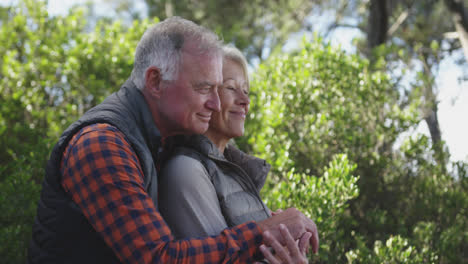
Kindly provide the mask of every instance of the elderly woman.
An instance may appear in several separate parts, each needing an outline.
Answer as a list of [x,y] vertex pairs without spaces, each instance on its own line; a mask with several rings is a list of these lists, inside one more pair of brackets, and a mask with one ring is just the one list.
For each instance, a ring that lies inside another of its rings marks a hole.
[[[270,167],[264,160],[246,154],[229,144],[230,139],[244,135],[244,124],[249,108],[249,86],[246,60],[240,51],[230,45],[223,48],[223,84],[219,89],[219,94],[221,105],[221,111],[212,113],[209,128],[205,135],[179,136],[168,137],[165,141],[165,149],[163,155],[159,188],[159,201],[160,211],[176,238],[199,237],[219,234],[222,230],[251,220],[261,221],[271,216],[271,212],[261,200],[259,192],[263,185]],[[274,264],[276,258],[266,252],[265,256]],[[289,251],[297,250],[296,243]],[[285,231],[283,236],[290,235]]]

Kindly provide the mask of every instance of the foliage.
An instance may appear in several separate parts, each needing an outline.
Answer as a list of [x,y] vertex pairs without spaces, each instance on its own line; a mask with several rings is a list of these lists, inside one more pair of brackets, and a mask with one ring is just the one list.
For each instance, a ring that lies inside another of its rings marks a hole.
[[274,164],[279,172],[287,171],[294,167],[299,171],[319,175],[324,165],[328,163],[333,155],[344,152],[355,160],[375,164],[381,162],[380,150],[387,150],[401,132],[407,129],[416,122],[414,111],[417,107],[417,102],[404,109],[399,107],[403,100],[398,92],[394,90],[387,76],[381,72],[369,72],[368,62],[354,55],[350,56],[328,44],[323,45],[319,39],[311,43],[304,43],[304,48],[294,54],[280,54],[271,58],[260,66],[252,83],[250,121],[247,125],[248,143],[253,146],[253,151],[264,154],[263,158]]
[[348,263],[367,263],[371,264],[394,263],[407,263],[411,264],[426,263],[437,263],[438,257],[433,253],[429,251],[419,252],[414,246],[410,245],[408,240],[398,235],[393,237],[393,236],[386,240],[385,244],[380,241],[376,241],[372,251],[367,248],[361,243],[361,248],[347,252],[346,255],[348,259]]
[[0,210],[2,213],[0,217],[0,254],[4,263],[18,263],[23,262],[30,237],[33,222],[36,211],[37,201],[39,197],[40,186],[36,184],[32,181],[32,176],[38,164],[34,162],[30,162],[38,158],[31,153],[29,157],[20,159],[6,166],[0,166],[0,175],[3,175],[0,179]]
[[[304,210],[315,211],[317,206],[329,213],[330,207],[304,198],[302,184],[307,186],[309,175],[324,175],[326,166],[336,154],[344,153],[355,167],[354,173],[360,176],[358,183],[359,194],[358,198],[350,197],[339,217],[321,218],[320,214],[313,214],[324,237],[329,238],[327,231],[329,225],[336,227],[338,240],[327,239],[318,262],[345,262],[348,250],[357,257],[352,260],[361,263],[375,263],[371,259],[384,262],[401,261],[406,257],[427,261],[436,259],[441,263],[459,263],[465,259],[467,227],[465,223],[468,217],[463,207],[468,197],[466,186],[466,163],[448,164],[454,168],[448,171],[438,163],[437,152],[428,137],[422,136],[408,137],[404,134],[419,123],[419,100],[409,100],[394,89],[394,84],[383,71],[370,70],[368,61],[334,48],[319,39],[311,43],[304,43],[303,48],[290,54],[278,54],[271,57],[259,66],[251,85],[251,109],[244,139],[237,140],[240,146],[253,152],[272,163],[273,171],[266,185],[265,198],[274,206],[292,206],[291,197],[298,197],[294,202],[300,204]],[[428,235],[420,230],[424,223],[433,226],[433,232]],[[321,197],[318,191],[313,194],[322,198],[325,203],[330,201],[329,197]],[[461,234],[455,239],[448,236],[455,232]],[[407,255],[398,255],[401,248]],[[288,183],[295,187],[285,188]],[[376,253],[369,248],[376,248]],[[347,194],[348,189],[341,192]]]
[[[210,0],[144,0],[148,7],[150,16],[156,16],[162,19],[174,15],[180,16],[191,20],[199,24],[206,26],[222,36],[226,43],[233,43],[245,53],[248,58],[265,59],[268,54],[267,49],[272,49],[278,46],[282,46],[287,40],[290,34],[301,29],[306,18],[318,1],[290,0],[270,1],[252,0],[248,1]],[[129,0],[118,0],[118,2],[125,2]]]
[[[379,69],[387,72],[395,82],[395,88],[406,94],[407,98],[417,98],[422,101],[419,105],[419,115],[421,120],[427,124],[433,143],[433,148],[437,151],[436,160],[444,168],[446,159],[438,117],[438,89],[436,80],[439,74],[439,67],[443,61],[454,61],[464,67],[468,59],[460,56],[464,43],[468,43],[466,33],[468,24],[464,23],[464,31],[458,26],[456,21],[460,19],[466,20],[467,11],[462,1],[442,0],[415,1],[411,0],[357,0],[349,1],[337,0],[336,6],[330,6],[327,10],[336,11],[335,22],[331,24],[330,29],[350,26],[362,32],[365,37],[354,39],[358,50],[374,62],[374,69]],[[451,10],[447,7],[455,5],[459,5]],[[453,37],[453,32],[454,30],[457,37]],[[352,21],[350,25],[344,21]]]
[[[321,245],[319,256],[310,256],[316,263],[462,263],[468,261],[468,211],[468,166],[465,162],[449,163],[447,150],[434,145],[427,136],[408,137],[407,133],[420,122],[420,108],[425,105],[420,93],[406,94],[395,88],[397,81],[377,65],[385,65],[390,50],[377,50],[385,55],[374,66],[358,55],[349,55],[318,39],[289,54],[275,52],[256,69],[251,85],[251,109],[246,129],[248,135],[238,140],[239,147],[263,157],[274,166],[262,194],[272,209],[295,206],[315,220],[320,231]],[[86,24],[87,11],[78,7],[65,16],[49,17],[43,1],[21,0],[14,7],[2,8],[0,12],[0,142],[0,211],[0,255],[5,263],[23,263],[33,220],[45,163],[52,145],[67,125],[120,86],[131,71],[135,44],[151,22],[146,20],[127,25],[98,21],[96,25]],[[241,28],[234,27],[231,33],[242,32]]]
[[345,214],[345,210],[348,206],[348,201],[358,196],[358,189],[356,183],[358,178],[351,174],[356,167],[350,164],[345,155],[334,156],[328,167],[324,168],[324,173],[322,177],[307,176],[306,174],[296,174],[293,169],[287,173],[287,178],[283,181],[271,188],[264,188],[262,192],[265,194],[265,200],[268,206],[273,209],[295,207],[309,217],[314,220],[319,227],[321,244],[318,256],[314,256],[315,259],[319,259],[327,263],[336,263],[337,257],[341,252],[337,251],[342,248],[341,242],[344,238],[344,234],[345,230],[338,224]]

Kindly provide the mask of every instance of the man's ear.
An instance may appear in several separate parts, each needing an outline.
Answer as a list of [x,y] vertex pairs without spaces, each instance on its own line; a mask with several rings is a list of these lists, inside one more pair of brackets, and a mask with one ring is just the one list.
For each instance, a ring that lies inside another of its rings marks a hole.
[[151,96],[152,97],[158,98],[161,96],[162,80],[160,69],[154,66],[151,66],[146,70],[145,75],[145,86],[144,90],[146,90],[145,92]]

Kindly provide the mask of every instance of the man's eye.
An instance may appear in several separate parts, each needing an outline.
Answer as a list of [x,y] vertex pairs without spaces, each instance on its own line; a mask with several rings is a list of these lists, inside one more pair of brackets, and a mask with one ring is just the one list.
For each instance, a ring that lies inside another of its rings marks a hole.
[[210,93],[211,89],[210,87],[202,87],[197,89],[198,91],[199,92],[203,94],[205,94]]
[[232,86],[227,86],[226,88],[229,90],[234,90],[236,89]]

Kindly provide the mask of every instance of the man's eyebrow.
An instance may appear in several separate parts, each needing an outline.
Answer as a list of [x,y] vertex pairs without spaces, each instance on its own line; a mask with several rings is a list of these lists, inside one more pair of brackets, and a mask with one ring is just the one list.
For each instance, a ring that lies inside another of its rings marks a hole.
[[232,78],[226,78],[228,79],[224,79],[223,82],[230,81],[228,80],[236,81]]
[[193,84],[193,85],[195,88],[199,88],[208,86],[209,87],[213,87],[217,85],[214,83],[209,82],[205,81],[204,81],[202,82],[201,82]]

